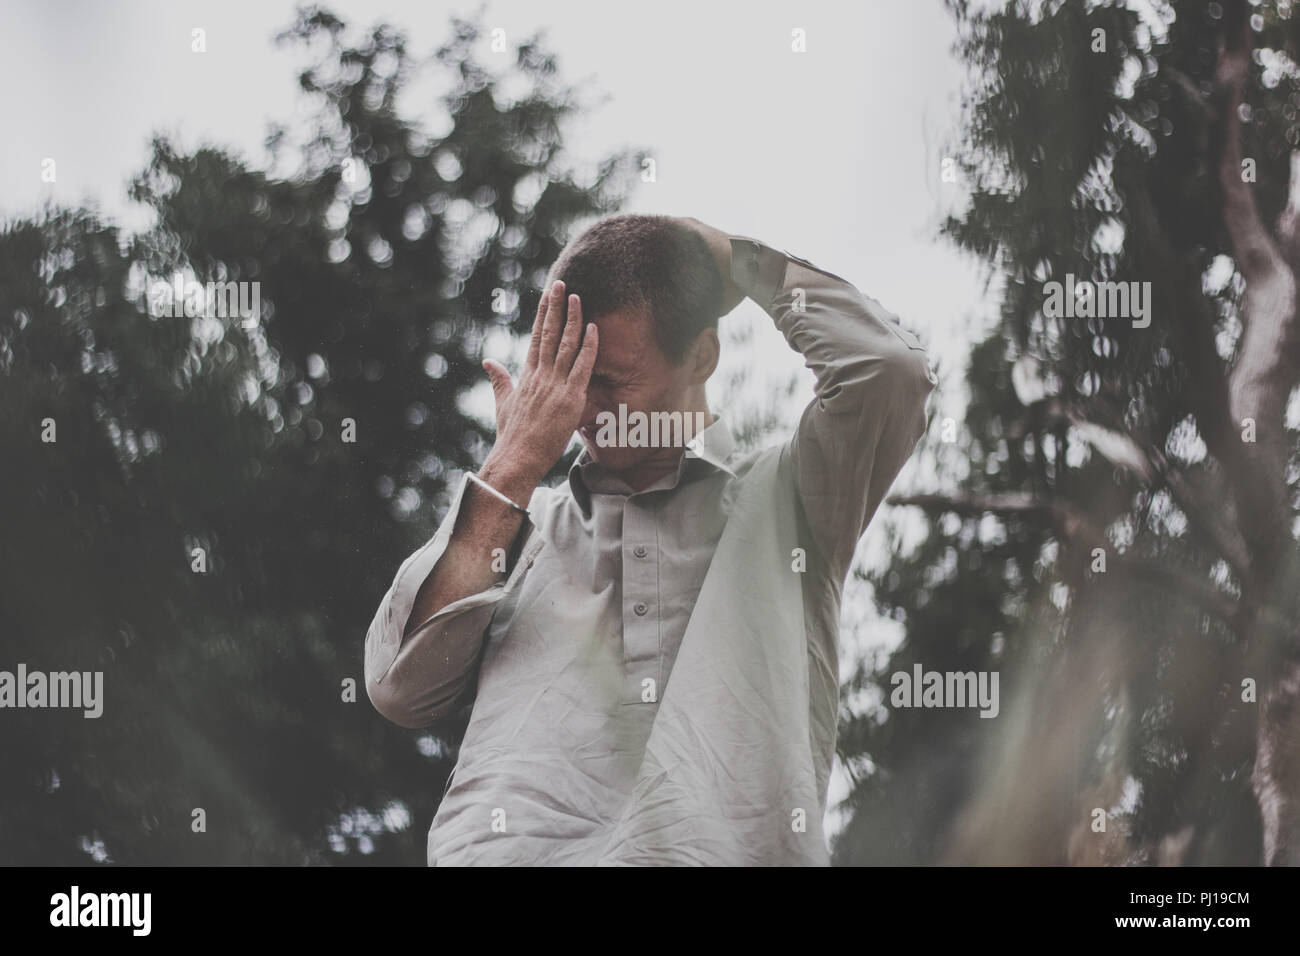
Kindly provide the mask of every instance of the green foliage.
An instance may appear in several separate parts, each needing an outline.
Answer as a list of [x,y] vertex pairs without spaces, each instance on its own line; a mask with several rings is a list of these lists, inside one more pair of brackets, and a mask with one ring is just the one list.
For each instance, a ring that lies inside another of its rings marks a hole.
[[[971,66],[962,142],[953,149],[971,200],[944,232],[1003,280],[997,327],[972,355],[968,371],[970,398],[957,443],[929,447],[954,498],[1031,498],[1052,506],[1029,513],[934,508],[926,540],[873,579],[881,612],[905,624],[906,637],[892,655],[855,675],[850,689],[872,689],[880,707],[846,719],[840,756],[860,772],[850,799],[853,819],[835,850],[838,862],[1157,862],[1166,838],[1189,834],[1185,863],[1259,863],[1259,815],[1250,791],[1256,710],[1240,701],[1243,637],[1173,583],[1175,579],[1231,600],[1242,586],[1205,532],[1217,515],[1184,512],[1161,480],[1143,482],[1070,434],[1069,423],[1087,420],[1125,436],[1154,460],[1174,465],[1188,488],[1220,507],[1228,496],[1215,448],[1195,450],[1202,436],[1231,432],[1223,373],[1237,330],[1242,282],[1232,267],[1214,165],[1218,154],[1208,119],[1217,105],[1214,70],[1223,31],[1223,4],[1153,4],[1144,16],[1124,4],[1014,1],[1006,5],[949,3],[959,27],[958,55]],[[1300,18],[1263,2],[1252,24],[1259,52],[1248,83],[1243,152],[1258,161],[1254,197],[1264,221],[1273,222],[1286,200],[1289,152],[1300,142],[1300,86],[1279,53],[1295,54]],[[1004,717],[982,722],[974,712],[888,709],[889,675],[916,661],[933,670],[1001,670]],[[1156,307],[1149,329],[1115,318],[1050,318],[1044,315],[1044,282],[1076,279],[1150,282]],[[1084,525],[1101,535],[1111,560],[1106,574],[1095,573],[1077,531]],[[1017,361],[1044,387],[1045,399],[1017,401],[1011,381]],[[1094,806],[1108,810],[1113,843],[1091,840],[1087,815]]]
[[[411,58],[401,32],[381,25],[354,43],[339,18],[309,8],[280,39],[324,52],[299,80],[317,111],[295,176],[278,179],[210,146],[186,153],[160,138],[130,195],[157,213],[153,229],[129,238],[87,211],[53,210],[0,231],[0,628],[5,668],[104,670],[105,714],[95,721],[67,711],[10,711],[1,723],[0,860],[7,863],[423,863],[425,834],[464,727],[464,715],[418,735],[384,723],[365,700],[362,637],[400,561],[431,534],[459,470],[477,466],[491,437],[458,403],[479,372],[484,336],[528,331],[548,267],[575,223],[616,210],[630,185],[635,155],[613,155],[581,186],[563,161],[561,126],[582,105],[536,37],[519,46],[513,70],[528,91],[515,101],[476,59],[480,26],[454,19],[453,39],[426,65]],[[179,271],[198,281],[260,282],[261,320],[150,315],[150,290]],[[399,114],[396,103],[418,68],[449,72],[450,131],[437,137]],[[290,152],[286,129],[271,136],[278,163]],[[205,809],[207,833],[191,830],[192,809]],[[56,421],[57,442],[40,441],[45,418]],[[195,547],[206,554],[206,574],[190,570]],[[342,702],[344,680],[355,680],[358,703]],[[343,420],[355,421],[355,442],[343,441]]]

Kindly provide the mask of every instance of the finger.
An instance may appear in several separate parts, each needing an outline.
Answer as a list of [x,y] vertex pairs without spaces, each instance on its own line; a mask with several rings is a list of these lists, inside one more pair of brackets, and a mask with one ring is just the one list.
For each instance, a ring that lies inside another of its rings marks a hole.
[[564,316],[564,283],[558,279],[552,286],[548,297],[546,314],[543,324],[539,355],[539,366],[547,367],[553,364]]
[[496,361],[489,359],[483,361],[482,366],[487,373],[493,390],[496,403],[499,407],[502,401],[510,395],[514,386],[506,369]]
[[568,296],[567,315],[562,337],[556,354],[556,364],[559,371],[567,376],[579,348],[583,328],[581,303],[578,295],[572,294]]
[[588,385],[595,364],[599,344],[597,326],[593,323],[589,323],[584,330],[582,344],[567,379],[570,384],[579,385],[585,389]]
[[532,328],[529,347],[525,365],[525,371],[532,371],[537,367],[541,334],[549,298],[549,290],[544,289],[539,299],[535,320]]

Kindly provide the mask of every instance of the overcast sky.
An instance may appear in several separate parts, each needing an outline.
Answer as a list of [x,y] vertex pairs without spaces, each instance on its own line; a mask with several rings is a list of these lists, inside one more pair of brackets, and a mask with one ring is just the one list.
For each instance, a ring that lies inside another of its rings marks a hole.
[[[936,235],[941,217],[961,196],[940,178],[942,155],[955,130],[963,66],[952,57],[953,25],[936,0],[661,2],[633,4],[486,2],[486,25],[504,29],[510,45],[544,27],[565,81],[592,79],[588,89],[609,99],[570,128],[566,149],[576,161],[594,160],[625,146],[648,146],[657,158],[657,183],[639,185],[625,211],[694,216],[728,232],[752,236],[847,278],[917,331],[941,370],[940,412],[961,419],[959,377],[972,333],[987,315],[979,270]],[[0,212],[7,217],[33,213],[47,198],[67,204],[88,201],[131,229],[149,222],[125,197],[125,182],[145,164],[150,133],[168,131],[186,148],[205,142],[230,147],[252,165],[266,165],[263,143],[268,121],[292,121],[304,105],[296,84],[297,56],[271,39],[294,20],[292,0],[92,2],[88,0],[3,0],[0,70],[6,95],[0,174]],[[446,39],[450,13],[471,16],[478,6],[402,0],[336,0],[326,6],[354,26],[386,20],[406,30],[411,53],[424,56]],[[765,314],[748,301],[724,322],[724,342],[742,326],[753,329],[755,353],[727,357],[761,369],[755,388],[800,373],[803,389],[788,411],[791,424],[811,394],[810,377]],[[42,160],[56,160],[57,182],[41,182]],[[205,30],[206,53],[191,51],[193,29]],[[796,29],[806,31],[806,53],[791,50]],[[831,804],[844,793],[844,778],[837,772]],[[862,617],[846,592],[846,616]],[[880,536],[875,524],[864,549]]]

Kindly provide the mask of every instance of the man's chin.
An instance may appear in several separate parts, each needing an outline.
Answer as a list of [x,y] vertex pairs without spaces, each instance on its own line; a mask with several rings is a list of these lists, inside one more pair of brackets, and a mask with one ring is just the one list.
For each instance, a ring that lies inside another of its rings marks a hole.
[[584,445],[591,459],[608,471],[619,472],[635,466],[642,460],[642,456],[636,450],[617,447],[601,447],[592,439],[582,436]]

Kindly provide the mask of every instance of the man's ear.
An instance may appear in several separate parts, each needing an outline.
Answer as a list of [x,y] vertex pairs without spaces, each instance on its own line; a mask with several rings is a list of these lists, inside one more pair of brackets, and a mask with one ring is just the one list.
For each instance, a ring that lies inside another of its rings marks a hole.
[[691,365],[691,381],[696,384],[702,384],[712,375],[718,365],[720,353],[720,342],[716,329],[708,328],[698,334],[687,360]]

